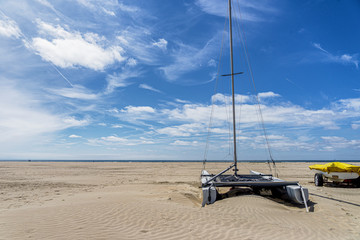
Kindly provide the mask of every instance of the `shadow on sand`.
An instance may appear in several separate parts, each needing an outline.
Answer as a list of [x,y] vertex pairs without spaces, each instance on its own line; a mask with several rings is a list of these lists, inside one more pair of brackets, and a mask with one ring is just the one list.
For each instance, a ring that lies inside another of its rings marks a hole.
[[[286,206],[292,207],[296,207],[301,209],[305,209],[305,206],[301,204],[297,204],[293,202],[290,201],[286,196],[287,195],[280,195],[276,194],[276,197],[270,189],[262,189],[258,190],[258,189],[254,190],[250,188],[230,188],[229,191],[222,193],[218,193],[217,197],[217,201],[238,196],[255,195],[261,196],[265,198]],[[309,200],[308,203],[309,212],[314,212],[314,208],[316,204],[316,203]]]
[[320,197],[326,199],[339,202],[349,204],[355,206],[360,207],[360,204],[347,201],[341,200],[342,199],[338,199],[331,197],[329,197],[317,194],[311,193],[309,194],[317,197]]

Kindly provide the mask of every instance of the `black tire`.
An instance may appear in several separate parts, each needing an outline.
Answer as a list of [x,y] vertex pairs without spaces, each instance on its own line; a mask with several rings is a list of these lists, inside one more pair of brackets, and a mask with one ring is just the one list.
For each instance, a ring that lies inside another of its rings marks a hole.
[[323,186],[324,181],[323,177],[321,173],[316,173],[314,177],[314,180],[315,186]]
[[360,187],[360,177],[358,177],[358,178],[354,180],[354,186],[358,188]]

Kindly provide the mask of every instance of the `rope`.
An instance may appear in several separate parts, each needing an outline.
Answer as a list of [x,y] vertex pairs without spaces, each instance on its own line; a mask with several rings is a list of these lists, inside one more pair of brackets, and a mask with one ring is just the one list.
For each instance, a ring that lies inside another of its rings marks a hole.
[[[214,105],[214,100],[212,97],[211,101],[212,105],[209,123],[206,141],[205,152],[204,150],[203,169],[205,169],[206,164],[208,151],[210,135],[211,133],[212,124],[214,109],[215,103]],[[224,43],[224,39],[226,26],[226,17],[224,23],[224,28],[221,45],[221,49],[220,51],[218,67],[214,92],[213,96],[216,94],[217,90],[218,82],[220,74],[221,61]]]

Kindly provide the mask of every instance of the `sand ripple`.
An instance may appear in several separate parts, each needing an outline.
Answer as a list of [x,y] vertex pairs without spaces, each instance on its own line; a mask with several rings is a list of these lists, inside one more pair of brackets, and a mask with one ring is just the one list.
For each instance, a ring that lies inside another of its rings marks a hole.
[[[309,176],[306,183],[310,189],[312,205],[313,212],[306,213],[304,208],[285,203],[271,198],[255,195],[245,191],[238,196],[224,199],[204,208],[200,207],[201,190],[196,185],[198,169],[195,165],[183,166],[173,175],[167,172],[175,166],[163,166],[159,169],[150,164],[144,171],[144,177],[134,176],[131,165],[99,165],[86,165],[90,169],[65,165],[59,166],[59,172],[53,171],[52,175],[47,175],[46,180],[41,181],[41,170],[37,173],[39,177],[34,179],[16,178],[11,180],[17,183],[7,185],[3,181],[2,199],[8,199],[1,203],[0,216],[0,239],[200,239],[204,238],[215,239],[231,239],[235,238],[250,239],[360,239],[360,227],[359,189],[314,188]],[[68,167],[74,172],[63,177],[58,174]],[[26,201],[16,197],[20,194],[26,195]],[[11,171],[7,167],[6,171],[10,175]],[[36,168],[28,170],[36,173]],[[287,172],[284,166],[281,171]],[[159,176],[160,171],[165,174]]]

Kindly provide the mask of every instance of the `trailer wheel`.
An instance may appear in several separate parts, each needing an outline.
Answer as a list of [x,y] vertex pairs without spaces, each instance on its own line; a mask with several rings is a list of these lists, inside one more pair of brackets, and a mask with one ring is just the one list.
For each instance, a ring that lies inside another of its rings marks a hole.
[[314,180],[315,186],[323,186],[324,181],[323,178],[322,174],[320,173],[316,173],[314,177]]
[[359,188],[360,186],[360,177],[358,177],[358,178],[354,180],[354,186]]

